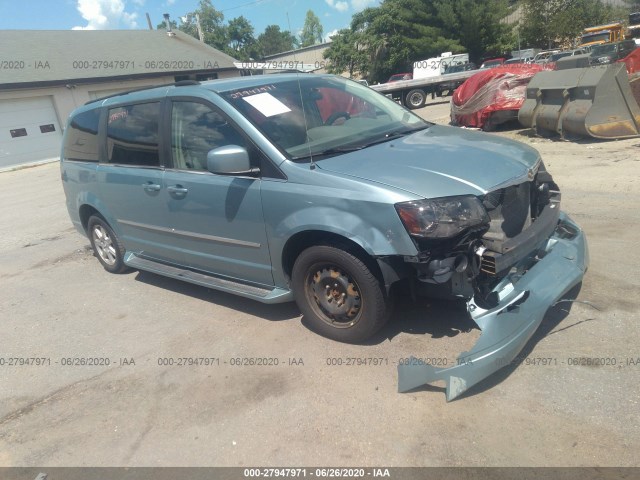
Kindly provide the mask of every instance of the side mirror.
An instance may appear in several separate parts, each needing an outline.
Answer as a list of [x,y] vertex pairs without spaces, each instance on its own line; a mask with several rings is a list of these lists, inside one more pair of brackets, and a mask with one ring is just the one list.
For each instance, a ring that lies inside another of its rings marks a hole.
[[259,168],[251,167],[248,153],[245,148],[235,145],[230,145],[210,150],[207,154],[207,168],[209,172],[220,175],[241,176],[245,176],[254,175],[260,172]]

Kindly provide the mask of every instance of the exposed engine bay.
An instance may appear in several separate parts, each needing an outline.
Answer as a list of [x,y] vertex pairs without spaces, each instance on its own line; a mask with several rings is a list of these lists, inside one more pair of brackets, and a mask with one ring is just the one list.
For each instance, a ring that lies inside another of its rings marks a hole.
[[486,223],[470,228],[456,237],[445,239],[422,239],[417,241],[420,252],[418,256],[404,259],[415,269],[416,293],[425,296],[474,298],[475,302],[487,308],[495,306],[497,299],[489,293],[510,270],[512,266],[535,251],[535,247],[552,233],[557,226],[560,209],[560,190],[540,161],[537,170],[531,180],[496,189],[480,197],[487,214]]

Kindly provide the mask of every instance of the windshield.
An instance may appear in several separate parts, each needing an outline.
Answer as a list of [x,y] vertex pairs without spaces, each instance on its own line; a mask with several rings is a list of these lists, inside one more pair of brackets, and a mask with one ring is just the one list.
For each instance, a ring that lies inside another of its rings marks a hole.
[[362,148],[425,128],[430,125],[419,117],[382,95],[369,88],[352,81],[339,77],[300,74],[293,80],[284,80],[275,78],[273,83],[262,82],[254,88],[223,92],[220,94],[250,121],[284,153],[294,160],[306,160],[314,156],[334,155]]
[[593,46],[591,55],[593,56],[602,55],[610,53],[615,53],[616,49],[616,44],[607,44],[603,45]]
[[395,74],[390,77],[388,81],[388,82],[392,82],[404,80],[408,80],[412,79],[412,75],[407,73],[402,73],[400,74]]
[[608,42],[610,39],[610,30],[605,30],[607,31],[588,34],[584,34],[581,39],[581,44],[596,42],[601,41]]
[[445,73],[452,73],[461,72],[465,71],[466,68],[465,65],[450,65],[445,68]]
[[550,62],[555,62],[561,58],[568,57],[566,56],[570,56],[573,54],[570,52],[564,52],[560,53],[552,54],[549,59]]

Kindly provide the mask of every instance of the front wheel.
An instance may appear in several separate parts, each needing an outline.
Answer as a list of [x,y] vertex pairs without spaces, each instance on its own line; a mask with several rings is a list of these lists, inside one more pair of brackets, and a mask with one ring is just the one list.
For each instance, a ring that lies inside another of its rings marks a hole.
[[293,290],[296,301],[311,329],[326,337],[343,342],[353,343],[365,340],[378,331],[388,321],[389,305],[387,297],[377,278],[361,260],[352,254],[334,247],[326,246],[315,246],[302,251],[294,265],[292,275]]
[[124,256],[125,250],[115,233],[107,222],[100,216],[94,215],[89,218],[87,225],[90,241],[97,258],[106,270],[111,273],[123,273],[129,269],[124,262]]

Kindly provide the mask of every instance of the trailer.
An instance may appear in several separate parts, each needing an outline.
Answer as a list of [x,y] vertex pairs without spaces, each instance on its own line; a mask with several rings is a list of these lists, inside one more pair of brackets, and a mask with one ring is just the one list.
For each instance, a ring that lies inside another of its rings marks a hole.
[[477,70],[472,70],[448,74],[444,74],[417,79],[396,81],[396,82],[374,85],[369,87],[392,98],[399,103],[404,105],[410,109],[415,109],[424,107],[428,93],[435,97],[439,85],[456,81],[463,81],[477,73]]
[[511,59],[533,59],[541,50],[538,48],[525,48],[527,49],[513,50],[511,52]]

